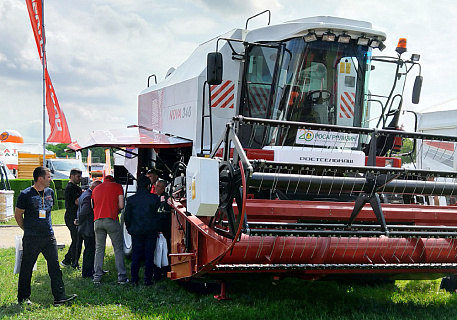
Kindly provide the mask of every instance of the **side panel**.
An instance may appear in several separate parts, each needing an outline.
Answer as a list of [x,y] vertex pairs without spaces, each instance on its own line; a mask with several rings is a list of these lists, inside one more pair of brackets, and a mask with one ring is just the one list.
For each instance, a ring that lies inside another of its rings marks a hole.
[[138,125],[168,133],[196,141],[197,139],[197,120],[199,97],[199,78],[194,78],[154,91],[148,92],[139,96],[138,105]]

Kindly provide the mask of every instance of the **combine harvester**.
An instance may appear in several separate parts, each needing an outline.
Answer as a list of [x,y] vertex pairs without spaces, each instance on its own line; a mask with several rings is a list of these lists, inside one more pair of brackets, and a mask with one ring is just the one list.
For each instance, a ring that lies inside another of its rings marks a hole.
[[[394,57],[371,55],[384,49],[385,34],[366,22],[330,17],[312,17],[251,30],[236,29],[203,44],[178,68],[169,70],[164,81],[150,86],[139,95],[138,125],[124,129],[93,133],[86,142],[71,146],[74,150],[96,146],[123,148],[132,176],[153,165],[164,173],[162,177],[172,182],[169,203],[173,206],[170,279],[223,279],[232,274],[263,274],[279,277],[291,276],[313,280],[334,276],[370,274],[389,279],[431,279],[457,272],[457,207],[422,205],[416,199],[420,196],[451,196],[457,193],[454,171],[410,170],[402,168],[399,153],[403,139],[425,139],[439,143],[454,143],[456,137],[399,131],[399,118],[402,110],[405,81],[411,70],[417,70],[412,102],[418,104],[422,80],[417,54],[405,58],[406,38],[400,40]],[[381,94],[369,86],[369,78],[392,79],[388,92]],[[389,66],[393,74],[380,74],[381,65]],[[226,297],[223,285],[220,298]]]

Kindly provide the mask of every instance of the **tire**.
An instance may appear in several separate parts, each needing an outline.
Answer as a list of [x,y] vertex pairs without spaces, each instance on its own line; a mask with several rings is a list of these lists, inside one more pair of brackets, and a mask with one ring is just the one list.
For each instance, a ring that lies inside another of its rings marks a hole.
[[132,241],[131,236],[128,232],[125,225],[124,220],[124,211],[122,211],[120,219],[121,229],[122,227],[123,241],[123,251],[125,256],[129,258],[132,254]]

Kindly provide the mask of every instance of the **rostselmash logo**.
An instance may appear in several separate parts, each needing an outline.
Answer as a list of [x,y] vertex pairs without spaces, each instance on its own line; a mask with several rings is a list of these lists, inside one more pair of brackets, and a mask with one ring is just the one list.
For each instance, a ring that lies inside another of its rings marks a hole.
[[301,158],[300,156],[300,161],[313,162],[333,163],[337,163],[352,164],[354,163],[354,160],[350,159],[330,158],[322,157],[312,157],[302,156]]

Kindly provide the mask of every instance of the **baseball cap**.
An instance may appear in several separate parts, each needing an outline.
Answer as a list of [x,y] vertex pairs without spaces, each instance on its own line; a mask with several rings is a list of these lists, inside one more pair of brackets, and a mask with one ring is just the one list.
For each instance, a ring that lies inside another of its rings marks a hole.
[[147,173],[148,174],[154,174],[158,175],[158,170],[154,168],[152,168],[148,170]]

